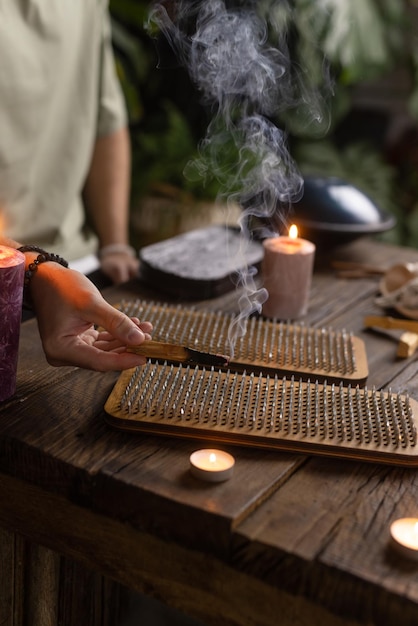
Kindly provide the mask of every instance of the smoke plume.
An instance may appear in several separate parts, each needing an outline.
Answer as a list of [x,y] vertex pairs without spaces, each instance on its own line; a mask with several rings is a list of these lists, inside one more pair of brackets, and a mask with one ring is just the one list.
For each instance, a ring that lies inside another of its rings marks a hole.
[[[206,134],[199,147],[199,158],[187,165],[185,172],[186,177],[201,179],[203,185],[212,178],[216,179],[224,202],[237,202],[243,208],[239,224],[244,235],[241,255],[245,259],[245,241],[254,236],[264,237],[277,235],[280,223],[286,223],[289,206],[301,198],[303,191],[303,179],[289,152],[285,130],[278,128],[274,121],[283,111],[300,109],[305,124],[323,123],[322,104],[319,97],[304,84],[303,71],[292,62],[288,46],[288,33],[294,7],[286,0],[244,0],[233,2],[221,0],[179,0],[155,2],[150,14],[150,24],[157,26],[171,45],[180,63],[185,66],[201,95],[202,103],[210,110],[211,118]],[[250,267],[242,271],[237,278],[237,286],[244,287],[240,301],[240,312],[230,328],[231,353],[237,338],[245,333],[247,319],[253,312],[260,312],[267,295],[264,289],[257,287],[256,270]]]

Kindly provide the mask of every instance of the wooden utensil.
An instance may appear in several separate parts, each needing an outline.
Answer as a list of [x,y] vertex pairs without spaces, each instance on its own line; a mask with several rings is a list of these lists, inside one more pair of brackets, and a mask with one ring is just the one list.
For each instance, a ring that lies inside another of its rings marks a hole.
[[137,346],[128,346],[126,351],[147,357],[154,360],[160,359],[184,363],[219,366],[223,366],[227,365],[229,361],[226,356],[219,354],[214,354],[195,350],[188,347],[151,340],[143,343]]
[[418,321],[407,319],[399,319],[388,316],[366,316],[364,319],[364,327],[375,327],[387,329],[400,329],[405,331],[409,331],[413,333],[418,333]]

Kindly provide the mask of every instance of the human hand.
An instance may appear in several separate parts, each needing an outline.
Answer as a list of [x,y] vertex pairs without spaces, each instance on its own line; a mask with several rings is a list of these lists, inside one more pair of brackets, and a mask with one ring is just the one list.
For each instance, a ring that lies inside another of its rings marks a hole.
[[44,351],[48,362],[53,366],[73,365],[99,371],[121,370],[145,364],[146,358],[126,351],[125,345],[138,345],[149,339],[152,328],[152,324],[130,318],[107,303],[92,282],[82,274],[53,263],[43,263],[31,280],[31,292],[38,321],[39,330]]
[[100,256],[100,263],[102,271],[111,279],[114,284],[120,284],[138,276],[139,264],[139,260],[127,252],[115,252],[113,253],[109,253],[104,256]]

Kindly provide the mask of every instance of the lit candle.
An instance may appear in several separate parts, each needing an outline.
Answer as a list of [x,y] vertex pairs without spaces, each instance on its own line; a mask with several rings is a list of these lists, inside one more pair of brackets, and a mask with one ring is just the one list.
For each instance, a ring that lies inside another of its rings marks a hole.
[[262,274],[264,286],[268,293],[268,298],[263,305],[262,312],[267,317],[287,320],[299,318],[306,314],[308,306],[314,261],[315,251],[315,246],[312,242],[298,237],[297,227],[293,224],[289,231],[289,236],[281,236],[266,239],[263,243],[264,253],[262,264]]
[[25,257],[20,251],[4,246],[0,246],[0,401],[9,398],[15,391],[19,341],[22,310],[23,289],[25,265]]
[[190,469],[192,474],[198,478],[210,482],[219,482],[227,480],[232,476],[235,460],[233,456],[221,450],[211,449],[202,449],[194,452],[190,457]]
[[418,518],[402,518],[395,521],[391,524],[390,531],[394,546],[399,553],[410,558],[418,560]]

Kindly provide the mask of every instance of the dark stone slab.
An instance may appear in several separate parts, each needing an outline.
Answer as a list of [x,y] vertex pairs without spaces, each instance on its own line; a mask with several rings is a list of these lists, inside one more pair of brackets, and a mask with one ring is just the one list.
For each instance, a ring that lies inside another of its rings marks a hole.
[[142,248],[139,253],[141,263],[140,274],[141,279],[164,292],[186,299],[198,299],[215,297],[230,291],[235,287],[238,273],[248,267],[258,267],[262,260],[263,250],[261,243],[245,238],[239,229],[220,225],[217,225],[195,230],[155,244]]

